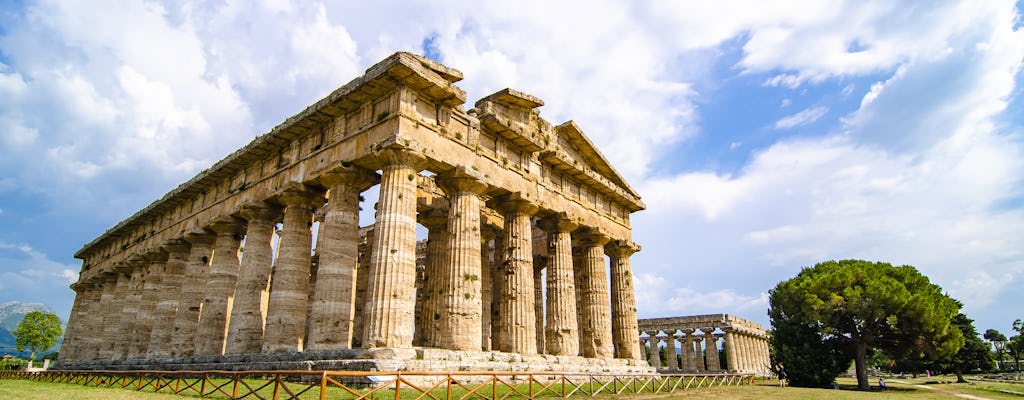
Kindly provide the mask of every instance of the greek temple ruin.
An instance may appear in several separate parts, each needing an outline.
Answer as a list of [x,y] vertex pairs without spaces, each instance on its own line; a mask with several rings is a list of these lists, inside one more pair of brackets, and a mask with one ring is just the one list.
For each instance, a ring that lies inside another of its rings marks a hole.
[[[397,53],[369,68],[365,74],[336,90],[103,233],[74,254],[83,262],[60,359],[64,368],[454,370],[458,369],[623,372],[652,372],[640,347],[630,257],[641,248],[631,240],[630,214],[645,209],[641,199],[572,120],[555,126],[539,116],[540,99],[508,88],[482,98],[466,111],[461,72],[415,54]],[[417,225],[427,232],[417,269]],[[375,221],[359,221],[360,206],[375,208]],[[377,205],[362,201],[366,191],[377,193]]]
[[[769,375],[771,371],[769,355],[768,338],[763,328],[757,323],[727,314],[712,314],[693,316],[664,318],[642,319],[638,321],[641,347],[645,350],[650,365],[660,371],[669,372],[689,372],[712,373],[725,371]],[[724,351],[725,360],[720,357],[719,343]],[[665,363],[661,363],[664,356]]]

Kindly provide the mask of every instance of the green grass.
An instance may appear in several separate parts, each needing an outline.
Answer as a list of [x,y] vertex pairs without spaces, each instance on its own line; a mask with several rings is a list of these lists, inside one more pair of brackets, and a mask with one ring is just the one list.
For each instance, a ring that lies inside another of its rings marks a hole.
[[[964,394],[991,399],[1024,399],[1024,397],[1001,392],[999,389],[1024,392],[1024,384],[977,382],[962,384],[951,383],[955,378],[941,376],[915,379],[887,379],[889,390],[883,391],[877,390],[877,380],[872,380],[873,390],[864,392],[853,390],[857,384],[852,378],[840,378],[841,390],[797,388],[792,387],[780,388],[775,380],[758,380],[755,384],[736,387],[719,387],[681,391],[673,394],[649,394],[614,396],[598,396],[605,399],[614,398],[628,398],[640,400],[657,399],[821,399],[836,400],[891,399],[923,400],[938,399],[956,399],[955,394]],[[74,384],[41,382],[22,380],[0,379],[0,399],[82,399],[86,400],[97,399],[194,399],[198,396],[183,396],[128,389],[98,388]],[[393,400],[392,392],[383,390],[370,397],[377,400]],[[328,398],[338,398],[344,395],[339,388],[329,389]],[[419,394],[411,392],[402,392],[401,399],[413,399]],[[314,390],[305,394],[302,398],[318,398]],[[270,387],[259,391],[262,396],[269,397]],[[246,380],[251,385],[257,386],[266,381]],[[302,385],[289,384],[292,388],[301,390]],[[434,391],[435,395],[443,395],[443,388]],[[464,394],[465,390],[454,390],[453,394]],[[212,398],[225,398],[225,396],[216,396]],[[230,391],[231,384],[225,388]]]

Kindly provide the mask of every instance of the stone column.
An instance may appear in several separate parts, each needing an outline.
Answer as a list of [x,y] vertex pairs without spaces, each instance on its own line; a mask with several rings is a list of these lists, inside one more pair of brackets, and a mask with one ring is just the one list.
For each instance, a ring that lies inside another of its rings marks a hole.
[[504,213],[505,223],[504,241],[505,249],[504,259],[502,265],[502,279],[500,297],[500,314],[503,332],[500,338],[498,349],[502,351],[523,354],[537,354],[534,306],[532,235],[531,216],[537,211],[537,207],[520,198],[506,198],[498,201],[498,205]]
[[438,186],[444,191],[449,200],[445,265],[442,275],[444,294],[441,298],[443,317],[440,321],[440,345],[444,348],[456,350],[481,350],[481,273],[480,196],[487,188],[482,174],[469,168],[459,167],[454,171],[437,179]]
[[616,353],[616,358],[633,359],[640,359],[642,355],[634,342],[631,338],[638,329],[637,322],[635,291],[630,261],[631,255],[640,250],[640,246],[630,241],[617,240],[608,244],[605,249],[610,257],[611,307],[612,340]]
[[736,348],[736,334],[733,328],[729,327],[724,327],[721,329],[725,332],[723,340],[723,346],[725,351],[727,368],[728,371],[733,372],[738,371]]
[[353,348],[362,348],[364,331],[364,314],[366,309],[370,272],[370,262],[374,232],[372,225],[360,243],[359,264],[356,276],[356,287],[353,326],[353,333],[352,344]]
[[[538,225],[547,232],[548,244],[548,255],[546,325],[545,336],[547,354],[574,356],[579,355],[579,332],[577,324],[577,309],[575,281],[573,267],[571,236],[570,232],[578,226],[563,213],[554,215],[541,220]],[[635,337],[638,329],[634,318],[633,331],[629,333],[637,344]],[[638,345],[633,345],[634,349],[638,350]]]
[[285,205],[283,225],[278,256],[273,271],[262,350],[265,353],[296,352],[303,351],[306,332],[308,301],[308,287],[310,279],[311,265],[312,235],[311,229],[314,210],[323,204],[324,198],[322,193],[312,191],[300,185],[292,185],[279,196],[279,200]]
[[737,353],[738,367],[741,371],[745,371],[749,370],[749,350],[748,346],[747,339],[745,332],[737,332],[736,336],[737,348]]
[[187,261],[186,270],[182,285],[178,311],[172,323],[173,327],[170,349],[171,357],[186,357],[195,354],[197,332],[201,307],[205,296],[206,282],[209,272],[209,263],[215,236],[206,230],[185,234],[184,239],[191,244]]
[[581,242],[583,249],[583,273],[580,279],[582,284],[579,289],[582,295],[582,306],[581,313],[584,317],[585,325],[581,327],[581,335],[583,339],[583,356],[594,358],[613,358],[613,344],[611,338],[611,323],[608,282],[604,250],[603,246],[609,241],[608,237],[595,230],[590,230],[583,235]]
[[[416,174],[426,163],[426,159],[420,154],[405,149],[387,149],[380,152],[379,156],[385,164],[382,169],[379,199],[371,261],[371,273],[365,321],[364,348],[410,348],[413,340],[414,322],[415,292],[409,289],[415,286],[416,206],[417,187]],[[413,356],[407,352],[404,357]]]
[[314,350],[343,349],[351,348],[357,270],[358,266],[359,212],[360,193],[377,181],[374,172],[355,167],[338,167],[320,178],[330,191],[328,203],[325,207],[317,251],[319,255],[317,276],[312,299],[311,322],[309,329],[309,349]]
[[161,249],[143,256],[149,263],[148,272],[144,281],[142,297],[138,307],[137,320],[136,341],[129,354],[129,358],[146,358],[150,342],[150,336],[154,328],[154,323],[158,321],[155,317],[156,306],[159,299],[168,258],[168,254]]
[[71,284],[70,287],[76,294],[68,320],[65,332],[65,340],[59,353],[59,362],[66,365],[73,362],[80,361],[79,357],[82,339],[84,335],[83,326],[88,317],[87,291],[88,285],[83,281],[79,281]]
[[697,370],[702,372],[706,370],[705,360],[702,347],[702,341],[703,339],[699,336],[695,335],[693,338],[692,345],[694,349],[696,364],[695,366]]
[[99,339],[96,343],[97,348],[96,353],[96,359],[101,360],[111,360],[113,344],[118,338],[113,335],[106,335],[106,327],[115,325],[119,319],[119,315],[121,310],[117,307],[119,294],[116,290],[118,279],[118,273],[111,271],[109,272],[103,272],[99,279],[102,283],[102,291],[100,297],[101,311],[92,317],[102,321],[99,327]]
[[684,335],[680,337],[680,341],[682,364],[681,369],[688,371],[696,371],[696,362],[692,343],[694,330],[689,328],[679,329]]
[[126,262],[129,268],[125,273],[130,275],[125,286],[124,300],[122,307],[122,315],[120,320],[119,335],[120,345],[114,346],[112,350],[112,360],[123,360],[130,357],[138,332],[138,315],[139,305],[142,299],[145,275],[148,271],[148,264],[142,257],[134,256]]
[[576,245],[572,250],[573,279],[575,299],[577,311],[576,315],[577,327],[577,336],[579,339],[578,347],[579,351],[577,355],[582,357],[584,353],[583,349],[585,348],[583,330],[586,325],[586,320],[584,314],[584,310],[582,290],[583,284],[583,277],[585,273],[583,258],[583,249]]
[[491,270],[492,300],[491,309],[491,322],[492,326],[491,335],[491,350],[500,350],[499,344],[503,341],[502,336],[506,332],[503,325],[505,321],[501,314],[502,290],[505,273],[504,262],[506,250],[505,241],[505,235],[503,229],[499,228],[494,239],[493,264]]
[[414,344],[419,346],[432,347],[440,347],[441,343],[440,327],[441,321],[445,316],[444,314],[442,298],[445,294],[444,271],[446,267],[447,238],[448,234],[447,225],[449,220],[447,214],[444,210],[436,209],[421,214],[420,221],[428,230],[426,254],[422,286],[423,292],[419,299],[423,304],[420,312],[415,320],[417,324],[414,333]]
[[490,249],[489,244],[495,237],[496,233],[490,226],[481,225],[481,272],[480,276],[481,288],[481,350],[488,351],[492,349],[492,342],[491,338],[492,328],[492,303],[494,298],[493,293],[493,270],[490,262],[492,250]]
[[533,288],[534,286],[534,304],[535,336],[537,343],[537,350],[538,354],[545,354],[545,320],[544,297],[543,289],[544,285],[544,271],[547,261],[547,257],[535,256],[534,261]]
[[[102,328],[103,347],[99,352],[103,359],[118,360],[115,356],[119,357],[123,355],[123,351],[117,351],[124,338],[121,332],[121,321],[124,317],[124,309],[131,286],[131,268],[126,262],[118,262],[114,267],[114,271],[116,275],[116,282],[113,289],[115,293],[113,302],[108,306],[112,313],[104,320]],[[65,332],[65,337],[68,337],[69,333]]]
[[716,328],[702,328],[701,330],[704,334],[705,344],[706,368],[707,370],[716,372],[721,370],[717,343],[717,339],[713,333]]
[[667,368],[672,370],[676,370],[680,369],[678,363],[676,355],[675,331],[674,330],[670,331],[666,331],[666,358]]
[[272,243],[277,221],[282,213],[279,207],[263,202],[245,205],[239,214],[247,221],[245,240],[239,271],[239,277],[235,289],[225,350],[225,354],[236,354],[259,353],[262,349],[265,315],[262,307],[268,296],[268,288],[272,265]]
[[648,357],[648,361],[651,367],[658,369],[662,368],[660,360],[659,351],[659,339],[655,336],[658,334],[657,330],[652,332],[648,332],[649,336],[648,341],[650,345]]
[[85,282],[88,288],[87,297],[85,302],[88,306],[86,311],[89,318],[84,322],[80,340],[79,341],[79,359],[89,361],[97,360],[99,346],[103,339],[102,330],[102,318],[94,317],[97,315],[102,315],[102,305],[101,301],[103,289],[101,277],[94,277]]
[[231,217],[214,222],[209,228],[217,234],[214,245],[214,249],[196,338],[196,348],[195,355],[219,355],[223,354],[227,329],[239,270],[239,261],[238,252],[241,236],[245,225],[243,220]]
[[171,356],[170,341],[173,334],[173,323],[165,323],[169,321],[173,322],[179,307],[181,295],[181,287],[187,264],[187,258],[190,247],[188,243],[180,239],[175,239],[161,247],[168,255],[168,257],[157,294],[158,300],[154,313],[154,322],[149,341],[149,347],[146,354],[146,358],[167,358]]

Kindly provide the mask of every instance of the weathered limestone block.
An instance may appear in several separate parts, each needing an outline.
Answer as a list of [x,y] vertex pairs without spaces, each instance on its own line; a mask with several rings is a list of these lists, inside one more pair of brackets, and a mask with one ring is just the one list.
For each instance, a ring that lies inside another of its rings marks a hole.
[[445,262],[441,277],[445,294],[441,298],[440,343],[440,347],[454,350],[477,351],[481,350],[481,269],[480,196],[488,188],[481,173],[461,166],[453,172],[438,179],[439,186],[448,195],[450,206],[448,214],[446,250]]
[[309,332],[309,349],[316,350],[351,349],[353,322],[355,309],[356,277],[358,266],[359,212],[360,193],[376,182],[377,178],[373,172],[356,167],[339,167],[320,179],[329,189],[329,200],[324,209],[324,214],[317,246],[318,266],[312,298]]
[[364,317],[364,348],[410,348],[412,344],[414,325],[415,292],[409,289],[415,286],[416,173],[425,166],[426,160],[422,155],[409,150],[388,148],[377,155],[385,162],[382,173],[374,239],[371,257],[370,280],[367,307]]
[[172,323],[173,327],[170,349],[171,357],[183,357],[190,356],[195,353],[197,333],[201,306],[205,296],[206,282],[209,272],[209,267],[213,244],[216,236],[207,230],[186,234],[184,238],[190,245],[185,274],[182,284],[179,308]]
[[112,346],[108,339],[117,339],[112,335],[108,336],[106,326],[117,326],[119,318],[118,296],[117,287],[119,274],[112,272],[108,272],[103,274],[100,278],[103,289],[100,297],[101,311],[93,317],[102,321],[100,332],[102,339],[97,344],[96,359],[103,360],[107,360],[111,359],[112,353]]
[[271,281],[271,289],[262,349],[265,352],[297,352],[303,350],[306,330],[308,303],[308,286],[310,278],[312,239],[311,231],[313,210],[321,206],[325,200],[322,193],[311,191],[304,187],[295,186],[285,191],[280,197],[280,201],[285,204],[283,228],[279,252]]
[[126,292],[122,295],[125,297],[120,324],[120,331],[119,345],[113,347],[112,360],[123,360],[131,357],[133,345],[136,340],[139,321],[138,316],[139,307],[142,300],[145,276],[148,272],[148,264],[142,257],[133,257],[127,261],[131,274],[126,287]]
[[168,257],[157,294],[158,299],[154,313],[154,321],[146,354],[146,358],[165,358],[171,356],[170,342],[173,331],[173,324],[163,323],[167,321],[174,321],[180,303],[181,287],[187,265],[187,258],[190,247],[188,243],[180,239],[171,241],[161,248],[168,254]]
[[619,240],[608,243],[605,249],[611,260],[610,265],[612,332],[612,339],[616,352],[616,358],[633,359],[642,359],[642,353],[638,347],[638,342],[633,339],[638,329],[635,295],[635,289],[630,262],[631,255],[640,250],[640,246],[632,242]]
[[559,214],[541,220],[538,226],[548,232],[548,255],[546,324],[545,335],[547,353],[559,356],[575,356],[579,354],[579,335],[577,323],[576,293],[570,232],[578,226],[563,214]]
[[225,349],[225,354],[236,354],[257,353],[262,350],[265,314],[262,306],[268,300],[272,258],[272,245],[276,224],[280,218],[282,211],[280,207],[264,202],[260,202],[243,207],[240,214],[247,222],[245,241],[240,264],[239,277],[236,285]]
[[[84,282],[77,282],[70,285],[70,288],[77,294],[74,298],[65,333],[65,340],[59,353],[59,362],[64,364],[79,361],[80,352],[83,334],[82,334],[84,323],[88,317],[87,290],[90,286]],[[124,299],[122,290],[122,309]]]
[[525,354],[537,354],[534,301],[533,274],[532,234],[531,217],[539,208],[522,199],[508,198],[499,200],[498,205],[504,211],[505,223],[505,257],[501,268],[503,273],[500,296],[500,313],[502,334],[499,338],[498,350],[507,352]]
[[165,275],[168,256],[167,252],[159,250],[154,252],[148,253],[143,256],[149,264],[148,271],[144,280],[141,301],[139,302],[136,320],[138,324],[133,339],[133,345],[129,351],[128,358],[146,358],[154,323],[157,321],[154,315]]
[[608,283],[604,251],[603,247],[609,240],[607,236],[595,231],[588,231],[582,236],[581,241],[583,249],[583,273],[581,280],[582,308],[581,312],[584,316],[585,325],[581,327],[581,336],[583,340],[583,356],[594,358],[610,358],[614,357],[611,333],[611,322]]
[[196,339],[196,348],[195,355],[219,355],[223,354],[227,329],[231,308],[233,304],[235,287],[237,281],[239,266],[238,252],[241,236],[244,231],[245,224],[243,220],[236,218],[231,218],[215,222],[209,227],[217,234],[214,247],[199,324]]

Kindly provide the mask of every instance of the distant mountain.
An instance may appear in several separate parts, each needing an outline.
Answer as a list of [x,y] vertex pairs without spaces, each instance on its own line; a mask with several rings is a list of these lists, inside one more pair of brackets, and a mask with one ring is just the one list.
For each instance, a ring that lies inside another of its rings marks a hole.
[[17,352],[15,339],[13,332],[24,317],[28,312],[37,311],[53,313],[54,311],[43,303],[26,303],[15,301],[10,302],[0,303],[0,354],[10,354],[24,356],[28,356],[29,352]]

